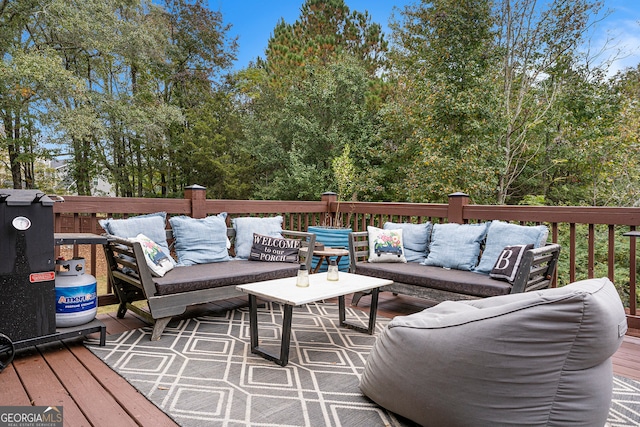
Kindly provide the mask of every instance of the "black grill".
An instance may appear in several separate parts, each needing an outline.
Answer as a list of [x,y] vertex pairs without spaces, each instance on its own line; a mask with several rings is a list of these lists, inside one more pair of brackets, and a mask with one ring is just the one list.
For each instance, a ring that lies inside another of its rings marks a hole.
[[53,201],[43,193],[37,190],[24,190],[0,189],[0,333],[7,335],[13,342],[40,336],[56,333],[55,316],[55,297]]

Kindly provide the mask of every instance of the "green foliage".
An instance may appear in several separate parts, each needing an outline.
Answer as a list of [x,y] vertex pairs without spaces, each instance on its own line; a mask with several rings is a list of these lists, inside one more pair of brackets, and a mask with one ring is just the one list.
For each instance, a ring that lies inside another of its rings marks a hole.
[[172,162],[172,166],[179,174],[184,186],[194,183],[205,186],[208,198],[225,199],[245,199],[250,197],[252,189],[253,168],[251,159],[233,141],[240,131],[240,123],[238,118],[234,113],[230,96],[221,90],[210,95],[209,99],[204,100],[203,104],[189,110],[186,122],[188,123],[181,135],[182,142],[178,147]]
[[495,60],[493,46],[492,19],[489,1],[438,0],[427,5],[423,3],[408,7],[404,12],[404,25],[394,24],[396,47],[391,53],[398,80],[398,92],[391,102],[388,110],[406,117],[403,134],[408,136],[396,141],[401,157],[409,156],[408,162],[401,168],[403,180],[397,187],[405,188],[403,196],[412,201],[441,201],[449,192],[464,191],[474,195],[474,201],[489,201],[496,186],[496,171],[488,149],[495,143],[496,84],[491,63]]
[[[383,69],[386,43],[382,35],[380,25],[371,23],[367,13],[351,12],[342,0],[307,0],[302,6],[299,19],[290,25],[281,20],[277,25],[267,47],[265,60],[260,59],[255,67],[250,67],[237,74],[238,105],[243,111],[244,150],[254,159],[256,175],[254,197],[263,198],[317,200],[322,192],[337,189],[339,179],[346,171],[334,170],[334,159],[341,159],[349,165],[349,174],[354,176],[353,181],[361,183],[371,165],[371,151],[378,141],[376,131],[380,126],[376,112],[386,95],[386,85],[377,74]],[[357,197],[359,188],[354,185],[349,191],[349,197]]]
[[[6,150],[14,188],[35,188],[37,184],[34,169],[36,159],[42,152],[36,141],[41,129],[37,124],[46,120],[48,109],[56,110],[51,99],[71,94],[79,98],[83,98],[84,90],[81,81],[73,76],[72,72],[65,68],[56,51],[48,46],[35,47],[29,40],[21,38],[16,28],[12,34],[5,27],[3,35],[14,37],[13,44],[3,44],[4,51],[0,71],[0,121],[2,125],[0,136],[0,149]],[[0,16],[4,21],[12,11],[12,4]],[[18,13],[26,13],[29,9],[19,9]],[[17,20],[22,22],[24,17],[20,16]]]
[[519,205],[540,206],[544,206],[548,204],[545,196],[543,195],[526,195],[520,200]]
[[[577,48],[601,5],[584,0],[554,1],[541,5],[532,0],[469,1],[437,0],[409,5],[402,13],[402,21],[393,23],[394,45],[390,55],[397,90],[385,108],[384,122],[397,149],[389,154],[390,164],[404,161],[403,182],[393,184],[404,198],[414,201],[443,201],[448,193],[461,190],[471,195],[476,203],[515,203],[528,194],[540,194],[553,201],[556,188],[563,186],[562,168],[576,163],[568,160],[566,151],[557,149],[559,137],[566,135],[566,124],[572,114],[587,115],[598,123],[574,123],[585,130],[591,128],[595,133],[584,136],[595,145],[603,146],[609,142],[611,115],[617,103],[607,93],[607,82],[602,78],[583,81],[584,102],[562,103],[571,100],[580,74]],[[583,190],[605,194],[601,179],[590,180]],[[598,150],[578,151],[579,163],[589,163],[588,157]],[[593,168],[603,178],[610,169]],[[567,141],[570,152],[575,155],[576,143]],[[588,202],[601,203],[601,197],[591,197]],[[402,115],[402,119],[393,118],[385,112]],[[602,84],[601,90],[589,84]]]
[[[582,280],[592,277],[612,277],[625,306],[629,307],[629,286],[630,282],[629,273],[629,237],[623,236],[624,232],[629,230],[625,227],[615,227],[613,234],[613,270],[609,272],[609,243],[608,238],[609,234],[607,225],[594,225],[594,267],[592,272],[587,271],[589,251],[589,226],[582,224],[577,224],[574,231],[576,237],[575,252],[575,280]],[[562,247],[558,264],[558,285],[562,286],[571,283],[570,268],[571,262],[569,253],[571,232],[570,224],[561,224],[558,231],[558,242]],[[636,294],[640,303],[640,286]]]
[[[2,35],[11,36],[11,43],[3,44],[3,66],[0,70],[0,85],[4,86],[0,102],[8,107],[3,121],[15,143],[3,141],[8,148],[11,166],[23,171],[20,148],[15,142],[19,136],[11,129],[23,129],[30,119],[49,127],[50,143],[58,143],[61,152],[68,155],[74,188],[80,194],[90,194],[92,178],[106,173],[120,196],[176,195],[187,179],[205,179],[212,165],[202,156],[191,165],[188,155],[182,164],[174,164],[179,152],[221,159],[220,153],[230,151],[219,141],[228,141],[234,120],[229,101],[222,88],[214,88],[213,81],[234,57],[236,43],[225,36],[229,27],[223,24],[221,14],[208,9],[203,0],[167,0],[160,6],[146,0],[97,0],[75,1],[51,0],[46,2],[46,13],[41,12],[42,2],[4,3],[1,18],[16,25],[4,28]],[[225,115],[222,127],[216,121],[205,126],[201,123],[209,113]],[[27,178],[13,173],[14,186]],[[237,187],[230,183],[225,188]]]
[[[307,74],[285,94],[280,105],[277,89],[269,90],[270,86],[261,91],[259,98],[254,98],[250,105],[251,113],[246,116],[245,133],[248,137],[245,143],[245,148],[255,160],[256,174],[259,178],[256,182],[255,197],[263,198],[317,200],[322,192],[335,189],[338,185],[333,167],[334,160],[342,155],[347,145],[352,147],[349,152],[356,169],[362,167],[362,159],[366,158],[367,149],[375,140],[374,132],[376,120],[375,114],[368,109],[367,96],[370,81],[365,70],[356,59],[344,58],[340,61],[325,66],[307,67]],[[355,175],[363,174],[362,168]]]
[[266,49],[266,60],[263,64],[268,72],[273,85],[286,90],[290,82],[295,83],[298,78],[303,77],[308,67],[326,66],[344,55],[351,56],[360,60],[370,76],[374,76],[384,65],[384,56],[387,46],[379,24],[370,22],[369,14],[350,10],[343,0],[306,0],[301,8],[299,20],[290,25],[281,20],[276,26]]
[[342,154],[334,158],[332,162],[332,167],[336,182],[338,199],[348,199],[354,196],[353,195],[356,181],[356,169],[352,158],[351,157],[351,147],[349,143],[345,143]]
[[401,11],[400,20],[391,23],[393,42],[390,52],[379,24],[371,22],[368,12],[351,11],[343,0],[305,0],[293,25],[281,21],[275,26],[263,59],[231,75],[224,75],[238,48],[221,13],[210,10],[204,0],[46,0],[5,0],[0,8],[0,117],[0,152],[14,186],[38,186],[37,162],[52,151],[69,159],[74,189],[80,194],[90,194],[92,179],[105,174],[119,195],[179,197],[185,185],[202,184],[214,198],[271,198],[317,200],[323,191],[339,191],[341,199],[442,202],[450,192],[464,191],[477,203],[609,205],[637,205],[640,199],[639,68],[626,70],[609,80],[604,67],[596,67],[577,50],[601,3],[584,0],[554,0],[542,5],[532,0],[438,0],[417,2]]
[[616,174],[612,178],[612,194],[616,195],[610,203],[618,205],[640,206],[640,143],[640,85],[640,65],[633,69],[628,69],[618,74],[614,81],[614,87],[619,96],[618,100],[620,104],[618,112],[614,119],[614,129],[610,138],[616,142],[615,151],[617,162]]

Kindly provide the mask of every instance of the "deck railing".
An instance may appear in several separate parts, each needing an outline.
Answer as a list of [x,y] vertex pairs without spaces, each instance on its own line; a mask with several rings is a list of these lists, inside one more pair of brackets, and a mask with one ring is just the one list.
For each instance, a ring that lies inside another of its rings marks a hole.
[[[523,224],[546,224],[550,230],[549,241],[562,244],[561,258],[555,283],[560,285],[587,278],[606,276],[615,283],[627,308],[630,328],[640,328],[640,317],[637,313],[637,267],[635,238],[623,236],[626,232],[635,230],[640,223],[640,208],[591,207],[501,206],[472,204],[468,195],[460,193],[451,194],[447,204],[399,203],[339,202],[334,193],[325,193],[320,201],[283,201],[215,200],[206,199],[206,191],[202,186],[187,187],[184,199],[116,198],[106,197],[64,196],[64,202],[54,204],[55,232],[85,232],[104,233],[97,220],[109,217],[124,217],[161,211],[167,212],[169,216],[186,215],[198,218],[227,211],[229,220],[234,217],[283,215],[285,229],[306,230],[308,226],[325,225],[340,225],[350,227],[355,231],[366,230],[367,225],[381,226],[386,221],[405,222],[454,222],[459,223],[501,220]],[[106,274],[101,269],[102,252],[100,248],[92,247],[82,255],[90,257],[87,264],[90,272],[103,282],[100,305],[114,304],[116,300],[106,281]],[[73,255],[77,256],[81,248],[73,247]]]

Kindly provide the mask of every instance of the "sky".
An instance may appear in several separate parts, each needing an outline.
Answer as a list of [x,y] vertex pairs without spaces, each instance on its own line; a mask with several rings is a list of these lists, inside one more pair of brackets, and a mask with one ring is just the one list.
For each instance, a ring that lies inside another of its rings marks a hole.
[[[225,23],[233,25],[229,35],[238,37],[239,49],[237,53],[238,58],[233,67],[236,70],[242,69],[259,56],[264,57],[264,51],[276,25],[282,17],[289,25],[297,20],[304,0],[209,0],[210,9],[221,12]],[[583,47],[591,52],[600,52],[605,44],[609,50],[598,56],[597,61],[603,61],[614,56],[618,58],[610,68],[609,75],[613,75],[617,71],[626,67],[635,67],[640,61],[640,0],[604,0],[603,10],[610,10],[611,14],[596,24],[590,35],[590,43]],[[344,0],[349,8],[361,12],[368,11],[372,21],[380,24],[385,32],[387,40],[390,40],[388,23],[395,6],[400,9],[409,4],[413,4],[420,0]]]
[[[230,35],[238,37],[239,48],[234,69],[240,69],[245,67],[259,56],[264,57],[264,51],[276,25],[282,17],[288,25],[294,23],[299,17],[304,0],[209,0],[209,8],[222,13],[224,22],[232,25]],[[378,23],[382,26],[387,38],[389,33],[388,22],[394,6],[401,8],[413,2],[409,0],[344,0],[351,11],[368,12],[371,17],[371,21]]]

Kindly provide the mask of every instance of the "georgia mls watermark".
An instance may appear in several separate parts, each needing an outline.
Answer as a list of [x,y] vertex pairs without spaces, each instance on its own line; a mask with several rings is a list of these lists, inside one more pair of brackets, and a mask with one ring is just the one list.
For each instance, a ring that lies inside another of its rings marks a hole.
[[0,427],[63,427],[63,406],[0,406]]

